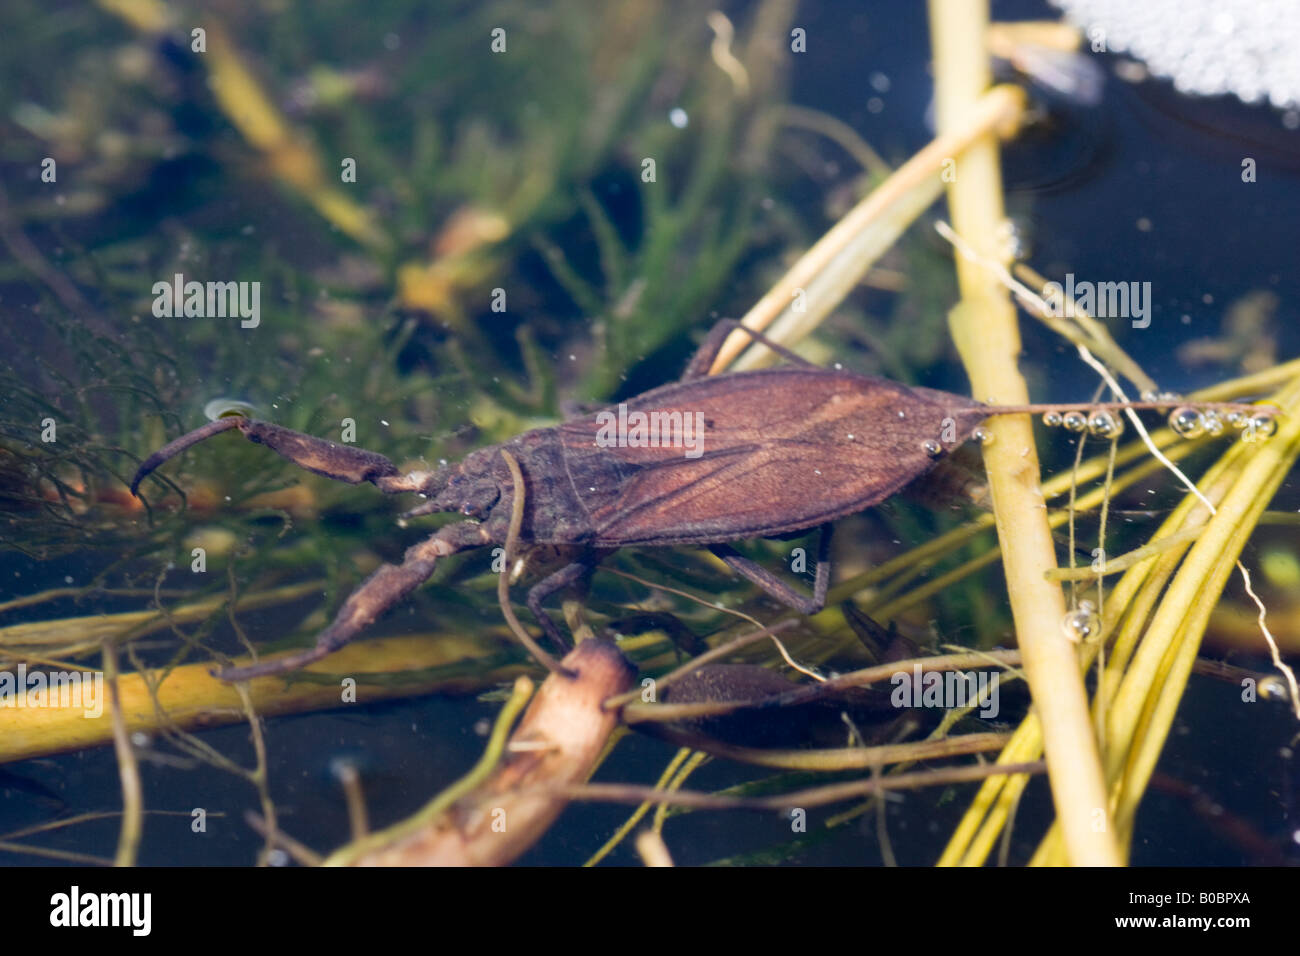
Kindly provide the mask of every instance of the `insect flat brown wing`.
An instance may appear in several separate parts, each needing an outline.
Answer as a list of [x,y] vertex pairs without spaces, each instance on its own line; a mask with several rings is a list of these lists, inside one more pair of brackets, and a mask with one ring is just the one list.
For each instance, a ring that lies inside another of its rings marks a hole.
[[[615,547],[643,544],[712,543],[805,529],[871,507],[931,468],[941,453],[966,440],[988,412],[970,399],[927,390],[923,393],[891,381],[823,369],[784,367],[677,383],[640,395],[624,404],[559,426],[568,476],[595,534],[592,545]],[[690,422],[700,428],[693,448],[687,432],[661,428],[657,446],[637,446],[637,441],[635,413],[661,413],[660,423]]]

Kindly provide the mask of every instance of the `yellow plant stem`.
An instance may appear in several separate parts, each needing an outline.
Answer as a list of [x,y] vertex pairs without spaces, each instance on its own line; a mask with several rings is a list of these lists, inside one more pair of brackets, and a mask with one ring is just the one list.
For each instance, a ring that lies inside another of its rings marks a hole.
[[[0,628],[0,654],[6,659],[26,659],[46,655],[69,657],[90,648],[98,648],[107,640],[122,644],[166,629],[171,625],[201,621],[226,605],[228,596],[221,594],[200,597],[188,603],[168,609],[88,615],[25,622]],[[320,593],[325,581],[311,580],[238,597],[234,607],[241,613],[283,604]],[[41,599],[81,594],[77,589],[55,590],[29,597]],[[23,606],[15,602],[7,602],[10,607]]]
[[144,803],[138,763],[130,742],[127,723],[124,717],[117,665],[117,648],[110,644],[103,648],[103,667],[109,694],[109,725],[115,748],[123,799],[122,823],[115,859],[116,866],[133,866],[136,861],[143,828]]
[[[633,813],[615,832],[582,866],[587,867],[595,866],[615,849],[654,806],[651,802],[642,802]],[[681,767],[695,753],[689,748],[680,748],[668,764],[655,785],[655,790],[666,789]]]
[[[1094,718],[1102,727],[1106,770],[1117,806],[1113,819],[1125,842],[1131,837],[1133,817],[1163,743],[1215,601],[1245,541],[1279,483],[1292,468],[1300,449],[1300,379],[1296,379],[1272,399],[1286,413],[1278,419],[1288,425],[1267,442],[1234,444],[1206,473],[1197,484],[1218,509],[1216,535],[1211,537],[1205,508],[1194,496],[1187,495],[1152,538],[1182,537],[1186,528],[1198,526],[1199,571],[1187,572],[1197,560],[1188,539],[1128,569],[1107,602],[1118,611],[1114,626],[1107,623],[1099,640],[1115,639],[1094,706]],[[1029,779],[1024,775],[986,780],[939,862],[950,865],[980,865],[992,848],[1016,796]],[[1012,763],[1036,759],[1042,749],[1041,729],[1033,713],[1018,727],[1000,761]],[[1033,858],[1034,863],[1060,863],[1066,858],[1060,828],[1054,823]],[[1180,594],[1164,592],[1177,571],[1182,584]],[[1086,660],[1094,657],[1096,644],[1086,646]]]
[[[1010,414],[989,421],[993,441],[983,448],[1010,601],[1027,677],[1042,730],[1053,798],[1071,862],[1076,865],[1119,865],[1122,860],[1108,816],[1107,792],[1081,674],[1078,649],[1062,632],[1066,608],[1061,588],[1043,575],[1056,566],[1055,550],[1039,483],[1040,473],[1030,417]],[[1006,291],[978,265],[958,258],[957,267],[962,300],[950,315],[950,324],[977,399],[1004,404],[1029,403],[1028,389],[1017,365],[1020,343],[1015,311]],[[936,88],[936,114],[939,133],[955,128],[992,82],[984,39],[988,25],[988,4],[979,0],[930,0],[929,6]],[[988,134],[966,148],[947,192],[954,227],[981,255],[1002,263],[1008,259],[998,238],[1004,222],[997,139]]]
[[[981,866],[997,841],[1021,792],[1030,779],[1028,775],[990,777],[981,788],[962,822],[955,831],[939,861],[941,865]],[[1160,578],[1160,567],[1169,567],[1164,581],[1185,552],[1184,546],[1160,556],[1160,564],[1152,572],[1154,557],[1140,564],[1123,577],[1109,598],[1109,606],[1119,608],[1143,621],[1158,593],[1158,589],[1148,594],[1142,587],[1149,576]],[[1012,739],[999,759],[999,763],[1019,763],[1038,759],[1042,752],[1042,730],[1036,714],[1031,712],[1012,735]],[[1111,629],[1105,629],[1097,642],[1086,645],[1081,670],[1086,670],[1095,657],[1098,644],[1108,639]],[[1056,839],[1058,852],[1053,860],[1061,861],[1064,853],[1059,844],[1059,829],[1054,825],[1052,831]],[[1120,652],[1114,652],[1113,660],[1121,656]],[[1034,862],[1044,862],[1044,858],[1036,857]]]
[[[450,635],[440,635],[436,641],[425,637],[383,638],[349,646],[305,670],[313,675],[338,675],[338,680],[323,682],[270,677],[250,681],[252,700],[260,716],[269,716],[342,706],[341,681],[348,676],[359,678],[355,699],[358,704],[455,688],[445,677],[407,678],[391,683],[365,683],[365,674],[402,675],[492,655],[490,647]],[[152,676],[159,683],[156,708],[144,678],[132,672],[116,677],[121,711],[127,732],[156,731],[169,725],[187,729],[233,724],[245,719],[243,704],[234,687],[210,675],[211,663],[177,666],[164,677],[157,671]],[[104,700],[97,716],[80,707],[17,707],[4,710],[4,734],[0,736],[0,764],[8,762],[106,744],[114,739],[112,715]],[[496,671],[490,677],[507,681],[527,668],[526,662]],[[470,686],[480,687],[480,677],[476,675]]]
[[[874,593],[853,592],[854,597],[863,602],[862,611],[882,620],[890,620],[997,560],[1000,550],[994,549],[969,560],[941,576],[935,577],[894,600],[884,602],[891,592],[891,588],[882,588]],[[1077,497],[1074,508],[1075,515],[1088,512],[1100,506],[1108,496],[1145,478],[1162,467],[1158,462],[1152,461],[1134,468],[1109,484]],[[1070,518],[1070,511],[1065,509],[1048,512],[1048,525],[1054,529],[1067,524]],[[1070,573],[1057,569],[1050,569],[1044,573],[1049,580],[1058,581]],[[929,567],[934,560],[918,560],[919,564]],[[1168,457],[1175,458],[1185,451],[1179,449]],[[1088,567],[1076,570],[1087,571],[1095,578],[1095,573]],[[1045,486],[1044,497],[1050,497]],[[993,524],[994,520],[991,516],[988,524]]]
[[[1113,703],[1105,713],[1107,725],[1106,767],[1115,803],[1115,818],[1123,838],[1130,841],[1136,811],[1167,736],[1213,607],[1262,511],[1294,464],[1300,449],[1300,379],[1275,397],[1286,413],[1281,419],[1285,426],[1268,442],[1238,445],[1231,449],[1199,484],[1218,509],[1179,568],[1180,551],[1163,559],[1144,584],[1142,602],[1130,610],[1102,686]],[[1204,505],[1189,495],[1167,524],[1205,517]],[[1059,834],[1053,829],[1040,846],[1034,859],[1050,861],[1060,853]],[[1150,618],[1151,610],[1176,568],[1177,575]]]
[[1300,450],[1300,379],[1276,397],[1288,414],[1281,416],[1278,434],[1264,442],[1238,444],[1227,456],[1234,480],[1182,566],[1154,615],[1108,715],[1112,729],[1107,733],[1115,745],[1133,738],[1131,747],[1113,746],[1107,762],[1116,766],[1126,757],[1116,813],[1117,823],[1130,832],[1135,812],[1172,723],[1211,612],[1261,514],[1292,467]]
[[[794,264],[742,318],[743,325],[760,331],[772,325],[771,337],[788,345],[809,333],[849,293],[880,255],[889,249],[910,224],[938,198],[942,190],[944,162],[961,153],[971,142],[1014,127],[1023,106],[1023,92],[1009,85],[989,91],[965,112],[960,123],[918,152],[838,222]],[[762,365],[767,348],[759,346],[740,356],[753,339],[740,330],[728,337],[711,367],[711,374],[727,368],[741,370]]]

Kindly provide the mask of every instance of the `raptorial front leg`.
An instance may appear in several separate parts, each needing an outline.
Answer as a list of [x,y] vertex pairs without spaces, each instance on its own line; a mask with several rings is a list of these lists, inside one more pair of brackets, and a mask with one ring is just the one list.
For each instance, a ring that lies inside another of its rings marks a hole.
[[814,364],[774,341],[762,333],[752,329],[736,320],[730,319],[721,319],[713,327],[688,364],[682,376],[683,381],[707,376],[723,345],[733,332],[738,331],[754,340],[763,344],[789,361],[800,365],[813,366]]
[[731,568],[778,600],[806,615],[816,614],[824,608],[829,585],[830,565],[829,560],[831,533],[831,524],[822,525],[819,543],[815,574],[813,595],[811,599],[802,595],[789,585],[761,566],[740,554],[728,545],[713,545],[709,549]]
[[319,634],[314,647],[276,660],[220,671],[216,676],[227,681],[240,681],[283,673],[317,661],[346,645],[385,612],[406,598],[432,575],[438,558],[488,543],[491,537],[483,526],[472,522],[462,522],[444,527],[429,539],[408,549],[401,565],[385,564],[369,576],[347,599],[331,624]]
[[425,475],[402,476],[389,458],[377,453],[311,436],[270,423],[238,416],[229,416],[209,423],[171,442],[145,460],[138,469],[131,483],[131,491],[135,495],[142,480],[166,461],[196,444],[220,432],[237,429],[249,440],[266,446],[300,467],[329,478],[354,484],[369,481],[387,493],[421,490]]

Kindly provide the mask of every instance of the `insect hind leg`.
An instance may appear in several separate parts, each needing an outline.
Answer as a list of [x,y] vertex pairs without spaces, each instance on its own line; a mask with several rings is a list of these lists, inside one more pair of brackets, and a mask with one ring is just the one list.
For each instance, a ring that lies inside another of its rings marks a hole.
[[792,587],[758,564],[740,554],[728,545],[723,544],[710,546],[710,550],[732,569],[784,604],[797,610],[804,615],[814,615],[824,609],[829,583],[830,565],[829,561],[831,525],[822,525],[818,548],[813,593],[811,599],[801,594]]
[[739,331],[795,364],[809,366],[815,365],[761,333],[733,319],[721,319],[713,327],[689,363],[681,379],[686,381],[707,376],[723,345],[733,332]]

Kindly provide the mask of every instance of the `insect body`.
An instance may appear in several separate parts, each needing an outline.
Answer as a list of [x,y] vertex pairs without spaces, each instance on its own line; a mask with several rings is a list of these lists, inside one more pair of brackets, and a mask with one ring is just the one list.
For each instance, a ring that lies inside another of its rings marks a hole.
[[[821,610],[829,583],[829,523],[883,501],[929,469],[997,409],[963,397],[842,371],[799,365],[711,376],[704,374],[725,337],[737,324],[726,320],[715,327],[679,382],[643,393],[620,406],[522,434],[498,446],[473,451],[458,464],[403,474],[384,456],[243,417],[221,418],[167,445],[141,464],[131,488],[171,456],[218,432],[235,428],[309,471],[351,483],[369,481],[386,493],[417,493],[427,499],[407,515],[458,512],[471,519],[446,526],[407,551],[401,565],[383,565],[351,594],[314,648],[281,659],[222,672],[224,679],[237,680],[287,671],[321,658],[340,647],[429,578],[439,558],[474,547],[506,542],[515,488],[503,450],[519,463],[525,492],[520,542],[572,551],[573,560],[532,587],[526,603],[552,640],[563,648],[567,643],[541,606],[546,597],[583,579],[610,551],[629,546],[695,545],[708,547],[734,570],[805,614]],[[728,546],[730,541],[804,531],[823,527],[812,597],[807,597]],[[612,434],[612,422],[697,423],[691,432]]]
[[[602,421],[615,414],[608,410],[521,435],[503,444],[521,463],[528,489],[522,537],[536,543],[583,544],[597,549],[685,544],[705,545],[805,530],[860,511],[888,497],[931,466],[941,453],[934,445],[947,430],[949,445],[964,441],[987,414],[978,403],[942,404],[921,390],[847,372],[803,367],[783,367],[691,380],[658,388],[625,403],[627,414],[698,415],[704,424],[697,458],[685,454],[679,444],[609,446],[601,441]],[[448,483],[421,511],[463,510],[468,514],[508,511],[509,479],[495,448],[474,452],[452,471]]]

